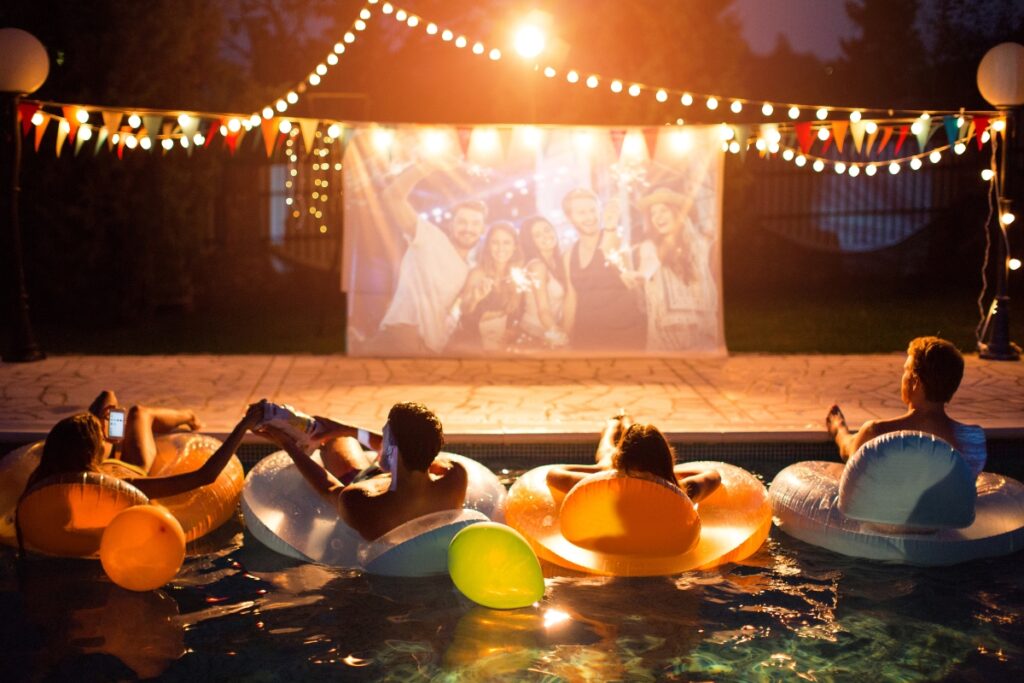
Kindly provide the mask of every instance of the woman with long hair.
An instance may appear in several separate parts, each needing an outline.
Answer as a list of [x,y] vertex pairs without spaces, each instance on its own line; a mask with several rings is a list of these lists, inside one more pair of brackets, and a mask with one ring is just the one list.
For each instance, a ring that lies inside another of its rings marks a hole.
[[558,236],[553,225],[544,217],[537,215],[525,219],[520,225],[520,244],[525,263],[526,283],[522,316],[520,320],[520,336],[516,344],[527,349],[552,348],[564,346],[568,343],[568,337],[562,325],[563,310],[566,290],[565,285],[564,258],[560,250]]

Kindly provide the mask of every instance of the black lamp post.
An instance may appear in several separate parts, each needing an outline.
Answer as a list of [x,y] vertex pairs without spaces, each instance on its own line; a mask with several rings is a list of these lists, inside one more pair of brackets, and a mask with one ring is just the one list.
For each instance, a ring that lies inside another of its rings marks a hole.
[[45,48],[34,36],[17,28],[2,28],[0,32],[0,142],[2,146],[0,169],[2,176],[0,195],[4,198],[5,205],[0,213],[0,236],[3,240],[4,268],[8,283],[6,287],[11,326],[8,343],[2,357],[5,362],[30,362],[44,359],[45,355],[39,348],[34,338],[28,311],[28,296],[25,284],[18,203],[21,150],[21,137],[18,120],[18,107],[21,96],[36,91],[48,76],[49,62]]
[[999,240],[995,240],[996,292],[983,325],[978,345],[979,357],[991,360],[1020,360],[1020,348],[1010,340],[1008,280],[1010,256],[1008,252],[1009,243],[1007,231],[1014,218],[1011,199],[1015,180],[1010,171],[1017,142],[1016,135],[1019,108],[1024,102],[1024,46],[1016,43],[1002,43],[989,50],[983,58],[978,68],[977,83],[982,96],[1006,116],[997,180]]

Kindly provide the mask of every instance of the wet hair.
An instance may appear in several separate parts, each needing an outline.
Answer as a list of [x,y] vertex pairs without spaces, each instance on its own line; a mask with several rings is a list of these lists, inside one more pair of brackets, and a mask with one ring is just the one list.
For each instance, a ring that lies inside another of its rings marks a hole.
[[912,372],[921,382],[924,388],[925,397],[930,401],[945,403],[950,401],[962,381],[964,369],[964,360],[958,349],[950,342],[934,336],[916,338],[910,342],[907,352],[912,359]]
[[[520,250],[522,254],[524,263],[528,263],[536,258],[547,266],[549,273],[564,285],[565,281],[563,272],[561,250],[558,243],[557,234],[551,221],[540,215],[533,215],[521,221],[519,231]],[[556,239],[552,257],[553,264],[546,263],[541,255],[534,239],[532,230],[535,225],[541,222],[546,223],[555,233]]]
[[90,413],[80,413],[60,420],[48,433],[42,451],[40,463],[30,478],[30,485],[55,474],[69,472],[83,472],[93,470],[103,451],[104,434],[100,420]]
[[677,481],[674,472],[675,452],[659,429],[653,425],[632,424],[626,431],[612,460],[613,467],[627,474],[646,473],[660,477],[675,485]]
[[464,209],[474,211],[482,214],[483,218],[486,219],[488,212],[488,207],[483,201],[475,200],[467,200],[455,204],[451,211],[453,216],[459,211]]
[[388,415],[391,433],[404,464],[411,470],[426,471],[445,443],[442,425],[437,416],[423,404],[408,402],[395,404],[391,409]]
[[562,201],[562,210],[566,217],[569,217],[571,202],[577,199],[588,199],[597,202],[598,198],[596,194],[593,191],[586,188],[577,188],[568,192],[564,197]]

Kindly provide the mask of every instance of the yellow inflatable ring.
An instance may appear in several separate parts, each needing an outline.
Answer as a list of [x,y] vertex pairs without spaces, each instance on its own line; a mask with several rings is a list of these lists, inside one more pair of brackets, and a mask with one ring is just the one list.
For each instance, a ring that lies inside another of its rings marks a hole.
[[[771,507],[764,485],[746,470],[723,462],[698,462],[693,465],[718,470],[722,485],[695,507],[681,490],[665,483],[608,472],[590,476],[571,490],[560,503],[547,485],[547,474],[554,466],[538,467],[523,474],[511,488],[506,503],[506,522],[526,537],[541,560],[579,572],[621,576],[654,576],[708,568],[749,557],[762,545],[771,527]],[[641,525],[649,528],[641,534],[633,534]],[[586,515],[600,515],[588,522]]]
[[[16,450],[0,458],[0,543],[16,546],[15,514],[17,510],[26,549],[52,555],[78,557],[98,557],[101,536],[107,525],[121,511],[135,505],[156,502],[167,508],[180,523],[188,541],[192,541],[215,529],[233,516],[244,481],[243,468],[236,456],[231,459],[213,483],[190,492],[150,502],[140,490],[115,476],[96,472],[58,475],[40,482],[21,499],[26,483],[39,462],[42,446],[40,442]],[[158,452],[150,471],[151,476],[163,476],[197,470],[220,445],[218,439],[194,433],[177,433],[157,438]]]

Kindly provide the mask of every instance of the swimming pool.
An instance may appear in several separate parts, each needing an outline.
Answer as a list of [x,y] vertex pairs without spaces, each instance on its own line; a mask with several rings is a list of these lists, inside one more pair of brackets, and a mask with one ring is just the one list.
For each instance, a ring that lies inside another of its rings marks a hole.
[[130,593],[108,583],[96,562],[33,559],[19,568],[9,548],[0,555],[0,627],[5,680],[69,679],[106,680],[159,677],[166,680],[564,680],[987,680],[1024,679],[1024,578],[1020,569],[1021,554],[945,568],[912,568],[851,559],[793,540],[775,529],[762,549],[742,564],[669,577],[621,579],[579,576],[549,579],[544,600],[534,608],[502,612],[477,607],[461,596],[447,579],[387,579],[291,561],[264,548],[235,521],[206,538],[171,587],[148,593]]

